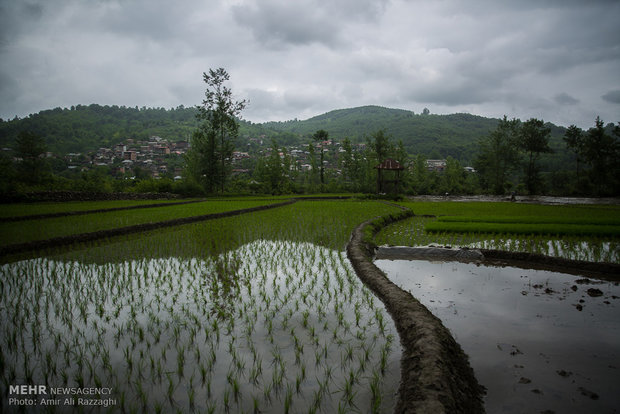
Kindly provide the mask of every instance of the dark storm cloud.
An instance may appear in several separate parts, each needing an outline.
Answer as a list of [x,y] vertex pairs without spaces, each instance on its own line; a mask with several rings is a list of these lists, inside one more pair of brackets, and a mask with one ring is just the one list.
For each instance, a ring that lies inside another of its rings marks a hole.
[[563,92],[554,96],[553,100],[558,104],[561,105],[575,105],[579,103],[579,100],[575,98],[564,92]]
[[620,104],[620,90],[613,90],[606,93],[602,96],[602,99],[610,103],[619,104]]
[[238,23],[250,29],[256,38],[260,42],[270,47],[280,47],[320,43],[330,47],[336,46],[343,42],[345,36],[344,31],[349,21],[373,21],[379,16],[385,7],[386,1],[363,0],[359,1],[347,0],[338,0],[327,2],[316,0],[287,1],[279,0],[265,0],[267,1],[245,2],[233,7],[233,14]]
[[618,103],[617,77],[620,72],[619,20],[620,1],[538,1],[500,2],[492,0],[459,1],[375,0],[296,1],[274,0],[95,0],[0,0],[0,117],[6,119],[53,107],[90,103],[159,106],[195,105],[201,101],[204,90],[201,73],[211,68],[225,67],[231,75],[231,87],[240,99],[249,98],[250,104],[241,116],[251,121],[301,119],[337,108],[374,104],[418,110],[428,106],[435,113],[465,111],[486,116],[535,117],[566,125],[589,126],[597,114],[606,120],[618,115],[611,103]]

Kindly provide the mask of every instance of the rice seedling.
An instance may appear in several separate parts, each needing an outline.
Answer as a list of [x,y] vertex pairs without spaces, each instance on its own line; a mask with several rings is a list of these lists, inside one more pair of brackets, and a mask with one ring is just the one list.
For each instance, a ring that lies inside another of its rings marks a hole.
[[[5,378],[29,378],[51,384],[72,384],[78,375],[86,386],[99,382],[103,387],[113,385],[121,407],[127,410],[160,411],[236,411],[273,410],[287,403],[291,412],[306,401],[314,411],[336,411],[339,401],[325,396],[332,395],[349,371],[331,368],[340,364],[343,346],[369,350],[364,373],[355,374],[356,405],[369,407],[369,367],[379,366],[384,339],[372,344],[373,333],[381,339],[377,325],[367,323],[376,312],[369,294],[355,276],[343,252],[303,242],[316,237],[304,228],[327,222],[328,217],[302,205],[287,207],[285,213],[310,224],[280,235],[296,241],[275,238],[269,225],[284,228],[277,220],[290,223],[279,210],[255,215],[252,225],[243,217],[219,220],[209,223],[220,233],[233,232],[229,226],[246,223],[246,230],[231,239],[223,239],[203,225],[194,225],[119,242],[97,244],[87,252],[89,256],[120,257],[150,245],[153,255],[97,264],[99,259],[88,262],[70,259],[71,251],[61,259],[39,258],[0,266],[0,301],[7,314],[0,315],[2,351],[0,358]],[[207,237],[227,248],[233,242],[244,244],[226,253],[193,255]],[[376,209],[349,205],[339,214],[361,218],[388,206],[376,204]],[[168,254],[181,248],[181,238],[193,233],[189,251],[178,256]],[[334,232],[333,239],[323,238],[324,243],[341,250],[347,239]],[[398,378],[387,388],[381,392],[391,394],[397,385]],[[393,326],[385,322],[386,335],[395,332]],[[386,358],[399,358],[398,352],[390,352]],[[0,383],[0,392],[6,392],[6,380]],[[346,218],[347,231],[355,223]],[[166,397],[160,401],[150,397],[158,394]],[[208,403],[199,402],[204,394],[210,399]],[[350,328],[367,325],[368,331]],[[329,221],[331,229],[342,224]],[[142,395],[149,395],[145,408]],[[140,402],[138,408],[126,402]],[[168,250],[166,258],[157,257]],[[180,245],[171,248],[176,239]]]

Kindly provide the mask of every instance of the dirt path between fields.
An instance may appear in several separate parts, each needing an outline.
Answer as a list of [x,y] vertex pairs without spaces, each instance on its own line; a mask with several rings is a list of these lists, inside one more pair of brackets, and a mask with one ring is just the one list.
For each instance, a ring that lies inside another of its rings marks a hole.
[[358,276],[383,302],[395,323],[403,349],[401,361],[401,380],[395,413],[484,413],[483,398],[484,388],[480,386],[468,361],[467,356],[438,318],[409,293],[401,289],[389,280],[382,271],[374,265],[369,254],[374,247],[367,244],[364,240],[364,229],[373,224],[374,219],[361,224],[353,231],[351,239],[347,247],[347,254]]

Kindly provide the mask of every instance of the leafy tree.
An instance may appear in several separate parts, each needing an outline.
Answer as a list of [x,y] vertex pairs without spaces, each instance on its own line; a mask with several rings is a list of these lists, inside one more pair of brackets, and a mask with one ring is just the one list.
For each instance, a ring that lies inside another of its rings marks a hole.
[[440,188],[442,193],[456,194],[460,194],[464,192],[465,172],[458,160],[448,156],[446,160],[446,167],[440,179]]
[[427,168],[427,161],[423,154],[418,154],[414,162],[413,179],[413,192],[416,194],[429,194],[430,190],[429,179],[429,172]]
[[[577,193],[582,194],[587,191],[587,178],[581,174],[582,165],[584,155],[585,135],[583,130],[575,125],[571,125],[566,131],[563,138],[567,148],[575,154],[575,163],[576,165],[574,173],[568,181],[572,181],[576,182],[576,187]],[[554,175],[558,175],[557,171]],[[569,177],[572,174],[568,173]],[[557,182],[559,180],[553,180]]]
[[390,136],[387,135],[383,129],[376,131],[371,137],[370,145],[378,162],[382,162],[386,158],[388,157],[391,152],[393,152],[393,148],[390,142]]
[[525,166],[525,183],[528,190],[529,194],[534,194],[538,191],[540,184],[540,173],[537,161],[541,153],[548,153],[552,151],[549,145],[549,140],[551,129],[545,126],[542,120],[532,118],[522,124],[519,130],[519,147],[526,153],[527,159]]
[[618,194],[619,190],[618,186],[620,178],[620,132],[618,127],[612,128],[612,135],[608,134],[600,117],[596,117],[595,127],[589,129],[587,133],[584,137],[582,151],[585,161],[589,164],[591,181],[595,184],[597,195],[614,195]]
[[3,152],[5,151],[0,151],[0,195],[9,193],[14,191],[15,183],[15,171],[12,159],[8,155]]
[[400,171],[400,188],[408,188],[410,184],[409,159],[409,155],[405,148],[402,140],[399,140],[397,146],[393,150],[393,156],[395,160],[401,164],[404,168],[404,170]]
[[322,129],[320,129],[314,133],[313,137],[314,141],[320,143],[320,180],[322,187],[325,183],[324,178],[324,152],[323,141],[326,141],[328,138],[328,132]]
[[216,139],[214,131],[209,127],[208,123],[202,123],[199,127],[193,134],[191,141],[191,147],[185,155],[185,175],[201,186],[206,193],[214,193],[218,187],[220,175],[218,157],[216,149]]
[[482,187],[487,189],[496,194],[504,194],[509,176],[515,168],[519,160],[519,155],[517,143],[518,139],[519,125],[520,121],[516,119],[508,120],[506,116],[499,122],[497,128],[479,142],[480,149],[479,154],[475,162],[475,166],[479,173]]
[[288,178],[287,174],[290,168],[290,159],[283,149],[283,157],[280,156],[280,150],[275,140],[272,141],[271,155],[266,159],[261,159],[256,169],[256,175],[258,179],[263,185],[263,190],[268,193],[275,194],[285,193],[289,191]]
[[564,135],[563,139],[568,149],[575,153],[576,159],[577,169],[578,174],[580,170],[580,163],[581,157],[583,153],[584,139],[584,133],[582,129],[572,124],[566,131]]
[[16,144],[15,151],[16,157],[20,159],[17,165],[18,179],[28,184],[38,184],[43,181],[47,173],[47,163],[45,158],[46,146],[45,142],[41,136],[27,131],[23,131],[18,134],[15,143]]
[[217,186],[223,194],[226,180],[230,172],[230,160],[234,149],[233,140],[238,134],[238,126],[237,117],[247,104],[245,100],[237,101],[233,100],[231,89],[225,86],[224,82],[229,80],[229,75],[222,67],[215,70],[210,69],[208,73],[203,73],[203,79],[207,86],[203,103],[198,108],[197,118],[202,122],[200,126],[195,132],[192,138],[192,147],[188,159],[189,168],[191,173],[197,181],[202,182],[207,192],[214,192]]
[[361,187],[361,182],[364,178],[361,176],[362,166],[362,158],[359,152],[354,151],[351,141],[346,137],[342,142],[342,148],[344,151],[341,155],[340,160],[340,164],[342,172],[342,180],[343,178],[345,188],[351,191],[359,191]]

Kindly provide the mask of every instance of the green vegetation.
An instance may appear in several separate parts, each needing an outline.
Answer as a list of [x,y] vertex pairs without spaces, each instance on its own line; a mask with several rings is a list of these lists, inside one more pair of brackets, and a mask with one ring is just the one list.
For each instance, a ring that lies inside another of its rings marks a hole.
[[0,316],[2,370],[0,392],[6,395],[9,383],[46,383],[61,386],[110,386],[117,401],[114,411],[281,412],[384,412],[390,409],[398,383],[399,354],[392,322],[371,292],[360,283],[342,251],[354,226],[367,219],[400,211],[396,208],[377,201],[302,201],[277,209],[106,240],[47,253],[44,257],[0,265],[0,306],[7,311]]
[[282,241],[290,241],[300,243],[311,243],[334,250],[342,251],[349,240],[351,232],[360,223],[374,217],[400,212],[398,208],[375,201],[365,201],[345,200],[343,201],[302,201],[276,209],[169,228],[143,234],[116,238],[89,243],[81,248],[75,248],[59,256],[68,260],[93,261],[101,263],[121,261],[136,258],[154,258],[177,257],[181,258],[204,257],[220,254],[257,240]]
[[123,200],[101,201],[78,201],[56,202],[23,203],[5,204],[0,204],[0,217],[4,218],[67,212],[118,208],[138,206],[147,206],[152,204],[173,203],[188,201],[188,199],[171,199],[167,200]]
[[375,240],[378,245],[426,246],[437,245],[494,249],[535,253],[578,260],[614,262],[620,262],[620,207],[613,205],[591,205],[557,206],[510,203],[455,202],[405,202],[400,204],[412,209],[417,216],[393,224],[385,228],[378,233]]
[[510,223],[515,224],[519,223],[526,224],[562,224],[573,225],[580,224],[584,225],[615,226],[620,226],[620,217],[585,217],[581,216],[575,217],[565,217],[554,215],[552,216],[442,216],[437,218],[438,222],[452,222],[475,223]]
[[546,223],[532,223],[522,222],[518,223],[502,222],[464,222],[450,221],[448,222],[437,221],[427,223],[424,231],[437,233],[442,232],[469,233],[486,233],[519,235],[524,234],[556,236],[599,236],[620,237],[620,226],[591,225],[585,224],[578,225],[568,224]]
[[192,132],[198,124],[196,117],[197,109],[180,106],[174,109],[154,108],[133,108],[122,106],[104,106],[93,104],[88,106],[79,105],[68,108],[57,108],[40,112],[26,118],[0,122],[0,144],[4,147],[11,147],[19,132],[26,131],[44,137],[49,151],[56,153],[87,152],[94,151],[101,147],[109,147],[127,139],[146,140],[153,135],[174,138],[178,140],[188,140]]
[[[406,167],[399,191],[408,194],[448,194],[505,193],[609,196],[620,194],[619,127],[597,119],[594,127],[585,132],[574,126],[568,130],[536,119],[525,121],[488,119],[467,114],[437,115],[374,106],[337,110],[303,121],[297,120],[256,124],[235,119],[243,105],[229,113],[226,124],[235,127],[226,131],[214,126],[215,117],[200,126],[195,114],[216,114],[215,108],[178,108],[170,110],[91,105],[45,111],[26,118],[0,122],[0,146],[11,149],[0,153],[0,195],[10,195],[39,190],[174,192],[188,196],[204,195],[204,191],[251,194],[357,191],[376,193],[376,161],[384,156],[392,157]],[[144,165],[136,165],[122,172],[120,160],[108,160],[98,167],[95,162],[98,148],[109,148],[121,142],[147,140],[155,134],[171,142],[186,141],[195,133],[195,144],[187,159],[175,154],[164,155],[158,162],[166,171],[162,180],[150,179]],[[44,140],[44,146],[30,146],[34,150],[46,149],[54,154],[51,158],[19,157],[19,134]],[[429,158],[446,160],[440,171],[429,171],[426,162]],[[322,130],[332,143],[323,146],[313,142],[313,135]],[[376,146],[378,136],[388,138],[387,152]],[[244,153],[231,165],[230,153],[234,149]],[[182,168],[184,180],[173,181],[173,172]],[[36,159],[36,169],[21,168]],[[63,157],[70,152],[82,152],[69,160]],[[478,172],[465,172],[464,167],[473,165]],[[277,162],[274,152],[281,153],[281,162]]]
[[237,117],[246,105],[246,101],[232,101],[232,91],[223,84],[229,79],[229,75],[222,67],[203,74],[204,81],[207,85],[205,96],[197,116],[201,123],[192,136],[190,149],[185,156],[187,176],[203,188],[208,195],[217,192],[224,193],[226,185],[231,173],[232,154],[234,149],[234,140],[238,134],[238,126]]
[[146,223],[153,223],[177,218],[197,216],[228,211],[244,209],[273,203],[273,201],[266,199],[264,200],[207,201],[196,203],[141,209],[137,209],[106,212],[75,216],[71,216],[14,222],[0,223],[0,232],[4,235],[0,241],[0,245],[7,245],[70,235],[97,231]]

